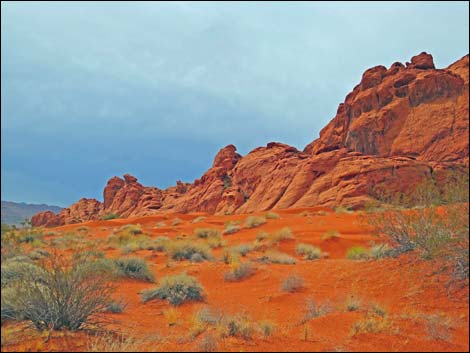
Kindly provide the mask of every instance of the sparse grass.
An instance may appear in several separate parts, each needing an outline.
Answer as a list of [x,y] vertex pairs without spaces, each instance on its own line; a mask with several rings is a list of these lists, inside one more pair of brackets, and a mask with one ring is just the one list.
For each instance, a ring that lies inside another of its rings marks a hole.
[[267,239],[270,246],[271,245],[277,244],[283,241],[293,239],[294,237],[292,231],[289,227],[285,227],[273,233],[269,234]]
[[346,254],[346,258],[352,260],[365,260],[369,258],[369,253],[367,249],[361,246],[354,246],[349,249],[348,249]]
[[189,260],[193,255],[197,253],[205,260],[212,260],[213,258],[210,247],[207,244],[197,243],[193,241],[183,240],[178,240],[176,241],[171,241],[166,243],[165,247],[165,251],[167,251],[171,258],[175,260]]
[[299,243],[296,247],[296,253],[300,255],[304,256],[304,259],[309,260],[313,260],[318,259],[320,258],[322,253],[320,248],[316,247],[312,245],[303,243]]
[[126,232],[133,235],[141,234],[143,233],[142,228],[140,224],[130,224],[120,227],[118,231],[121,232]]
[[392,329],[391,323],[388,318],[379,316],[372,315],[367,315],[366,317],[355,322],[352,326],[350,335],[353,336],[360,334],[367,333],[372,333],[376,334],[377,333],[390,332]]
[[250,244],[238,244],[227,249],[230,251],[231,251],[235,252],[239,254],[243,257],[247,256],[246,255],[254,250],[254,246]]
[[243,263],[235,261],[230,262],[230,270],[224,274],[224,280],[227,282],[231,282],[238,281],[245,278],[249,277],[254,274],[255,270],[254,266],[249,262],[245,262]]
[[315,318],[323,316],[331,312],[332,311],[332,307],[328,301],[322,304],[318,304],[313,298],[307,298],[304,311],[303,316],[301,323],[305,323]]
[[211,236],[206,239],[207,245],[212,249],[219,248],[225,245],[225,240],[223,240],[221,235],[219,234],[215,236]]
[[380,244],[378,244],[371,247],[369,251],[370,257],[374,258],[375,259],[381,259],[387,257],[391,250],[392,250],[388,244],[384,243]]
[[159,286],[154,288],[145,290],[140,293],[143,301],[147,302],[154,299],[167,300],[171,305],[178,306],[187,301],[204,301],[204,289],[200,283],[194,277],[190,276],[185,273],[182,273],[178,275],[172,275],[164,277],[162,279]]
[[249,216],[245,221],[245,226],[248,228],[254,228],[266,223],[266,218],[262,216]]
[[182,220],[179,218],[174,218],[171,223],[172,226],[177,226],[181,224],[182,224]]
[[335,208],[334,209],[335,213],[338,214],[349,214],[353,213],[353,212],[350,207],[346,206],[339,206]]
[[154,242],[154,247],[153,245],[154,250],[159,251],[165,251],[166,249],[167,244],[171,242],[170,238],[166,236],[160,236],[156,238],[155,237],[153,244]]
[[220,237],[220,233],[219,230],[211,228],[196,228],[194,231],[194,235],[198,238],[203,238],[203,239],[211,237]]
[[190,222],[192,223],[198,223],[206,219],[206,217],[204,216],[201,216],[197,217]]
[[434,314],[432,315],[424,315],[425,324],[426,330],[428,337],[432,340],[447,341],[451,341],[451,335],[452,321],[450,317],[446,315],[442,314]]
[[120,258],[112,260],[117,270],[117,274],[120,276],[125,277],[137,279],[145,281],[152,282],[155,280],[154,274],[150,270],[146,262],[142,258],[136,257],[131,257],[127,258]]
[[297,263],[296,259],[289,255],[285,253],[280,252],[270,250],[272,251],[267,251],[264,256],[259,260],[262,262],[272,263],[279,264],[283,264],[292,265]]
[[361,306],[361,302],[357,297],[351,296],[350,296],[347,301],[346,304],[346,310],[350,312],[359,310]]
[[228,235],[236,233],[239,231],[240,231],[240,227],[238,225],[230,224],[228,225],[227,225],[223,233],[224,235]]
[[246,340],[251,340],[255,331],[252,318],[244,314],[240,314],[226,319],[226,330],[227,328],[226,334],[231,337],[239,337]]
[[321,240],[326,241],[330,240],[339,239],[340,238],[340,234],[339,231],[335,230],[329,230],[325,232],[324,232],[321,237]]
[[264,215],[265,218],[268,219],[279,219],[280,217],[277,213],[273,212],[266,212]]
[[265,231],[261,231],[257,233],[256,240],[262,241],[268,239],[269,235],[269,233]]
[[260,333],[265,337],[263,338],[267,338],[271,336],[275,330],[276,325],[271,322],[271,321],[263,320],[258,325]]
[[225,248],[222,253],[222,261],[226,264],[230,264],[233,262],[240,262],[241,255],[237,252],[232,250],[229,248]]
[[294,274],[291,274],[284,279],[281,284],[281,290],[285,292],[290,292],[290,293],[298,291],[304,288],[304,279],[298,275]]
[[86,352],[138,352],[142,351],[142,347],[145,341],[125,334],[107,333],[105,334],[97,335],[94,337],[90,337],[86,344]]

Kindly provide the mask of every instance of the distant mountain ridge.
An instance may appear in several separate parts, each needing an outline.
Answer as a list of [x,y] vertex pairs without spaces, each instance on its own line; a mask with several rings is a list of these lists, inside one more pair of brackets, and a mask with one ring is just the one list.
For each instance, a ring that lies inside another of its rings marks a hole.
[[62,207],[44,204],[30,204],[22,202],[21,203],[9,201],[1,201],[1,224],[14,224],[18,225],[26,219],[30,219],[33,215],[39,212],[49,211],[56,212],[60,212],[62,209]]

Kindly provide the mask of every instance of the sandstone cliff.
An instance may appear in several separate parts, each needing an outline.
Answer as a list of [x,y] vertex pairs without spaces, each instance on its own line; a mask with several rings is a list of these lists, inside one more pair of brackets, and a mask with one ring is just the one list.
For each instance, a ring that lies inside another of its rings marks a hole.
[[431,174],[438,178],[448,171],[469,169],[469,55],[464,57],[445,69],[436,69],[431,55],[422,52],[404,65],[397,62],[389,68],[378,66],[365,71],[360,82],[339,106],[335,117],[320,133],[320,137],[305,147],[303,151],[281,143],[272,142],[265,147],[258,147],[243,157],[236,152],[236,147],[230,144],[219,151],[210,169],[192,184],[178,181],[176,186],[163,190],[142,185],[131,175],[110,178],[104,190],[103,203],[93,199],[83,199],[56,215],[51,212],[40,213],[32,218],[33,225],[53,226],[101,218],[111,212],[123,217],[152,214],[157,211],[228,213],[245,213],[271,209],[320,205],[333,207],[343,205],[359,208],[371,199],[371,185],[382,185],[388,189],[405,192]]

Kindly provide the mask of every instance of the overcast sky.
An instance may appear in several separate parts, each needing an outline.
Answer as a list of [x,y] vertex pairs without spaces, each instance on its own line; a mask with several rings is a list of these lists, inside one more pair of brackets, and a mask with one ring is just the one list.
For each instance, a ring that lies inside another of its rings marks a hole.
[[67,206],[82,197],[94,197],[102,200],[102,190],[109,177],[126,173],[134,174],[142,184],[166,188],[179,179],[191,182],[207,170],[218,150],[229,143],[235,144],[242,155],[271,141],[281,141],[302,150],[334,116],[338,105],[359,81],[365,69],[381,64],[389,67],[395,61],[407,62],[414,55],[426,51],[432,54],[437,67],[445,67],[468,53],[469,30],[468,3],[367,3],[275,2],[271,3],[111,2],[62,3],[58,2],[1,2],[1,199]]

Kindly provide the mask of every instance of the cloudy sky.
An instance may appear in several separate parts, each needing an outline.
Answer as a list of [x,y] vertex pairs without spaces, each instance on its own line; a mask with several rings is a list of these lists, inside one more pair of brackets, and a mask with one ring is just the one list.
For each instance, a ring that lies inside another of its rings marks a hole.
[[144,184],[166,188],[179,179],[192,182],[210,166],[217,151],[226,144],[235,144],[242,155],[273,140],[283,142],[301,149],[318,136],[319,131],[335,114],[338,105],[359,81],[364,70],[379,63],[388,66],[396,61],[405,62],[423,50],[433,54],[436,67],[445,67],[468,53],[468,3],[357,3],[285,2],[261,3],[121,2],[117,3],[1,2],[1,199],[67,206],[82,197],[102,198],[102,190],[108,178],[129,172]]

